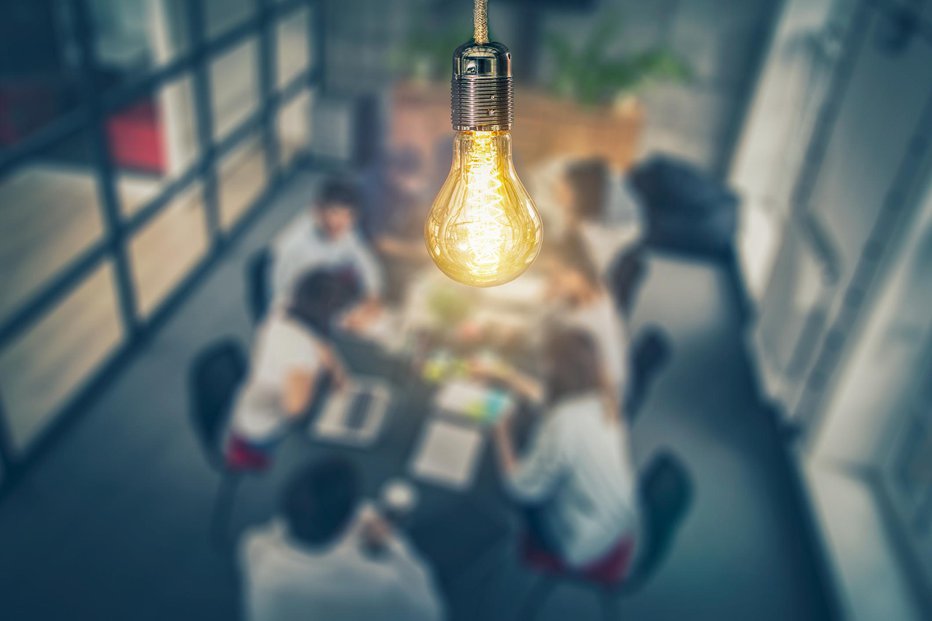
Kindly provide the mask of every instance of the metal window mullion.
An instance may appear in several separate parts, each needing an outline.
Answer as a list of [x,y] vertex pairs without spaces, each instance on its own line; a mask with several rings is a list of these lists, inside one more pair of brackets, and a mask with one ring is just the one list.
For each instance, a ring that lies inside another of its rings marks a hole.
[[21,141],[11,145],[5,145],[0,153],[0,177],[4,176],[23,163],[27,162],[76,133],[86,128],[88,121],[88,112],[82,104],[75,109],[64,113],[49,124],[24,137]]
[[18,466],[17,462],[14,458],[14,446],[12,440],[12,434],[9,425],[4,405],[2,393],[0,393],[0,463],[3,469],[3,476],[0,482],[0,488],[5,487],[15,473]]
[[116,191],[114,167],[110,156],[106,128],[106,119],[97,85],[98,68],[96,55],[94,29],[87,0],[77,0],[74,4],[74,22],[81,53],[81,75],[82,93],[89,111],[89,127],[92,137],[93,160],[97,170],[97,183],[108,248],[114,263],[119,306],[125,334],[128,340],[134,340],[141,329],[136,306],[135,293],[126,246],[119,197]]
[[260,13],[259,54],[259,67],[263,141],[265,149],[266,175],[268,180],[267,186],[275,186],[279,183],[280,161],[280,148],[275,123],[277,109],[277,100],[274,96],[277,82],[277,51],[275,38],[277,34],[277,15],[271,0],[258,0]]
[[314,61],[311,69],[308,73],[308,86],[312,89],[315,85],[320,85],[320,91],[324,90],[326,86],[326,44],[325,39],[327,15],[326,11],[327,3],[320,0],[308,0],[309,9],[308,14],[309,23],[308,28],[314,37],[313,45]]
[[213,132],[212,95],[209,83],[206,26],[204,14],[203,0],[190,0],[186,5],[192,51],[194,102],[198,140],[202,156],[200,166],[207,229],[213,251],[223,245],[223,233],[220,219],[217,183],[216,151],[214,147]]

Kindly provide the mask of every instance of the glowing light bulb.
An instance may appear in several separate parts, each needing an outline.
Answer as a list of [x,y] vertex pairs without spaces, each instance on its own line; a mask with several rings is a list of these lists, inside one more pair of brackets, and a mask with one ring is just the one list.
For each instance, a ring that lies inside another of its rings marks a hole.
[[425,236],[429,254],[440,269],[454,280],[473,286],[493,286],[512,280],[524,272],[537,256],[542,240],[540,217],[531,198],[518,178],[511,159],[511,135],[504,131],[463,131],[456,134],[453,162],[450,173],[434,202],[426,223]]
[[513,101],[510,52],[499,43],[473,41],[459,47],[453,55],[452,120],[456,134],[451,171],[434,202],[425,225],[425,239],[428,251],[435,263],[446,275],[464,284],[483,287],[502,284],[514,279],[526,270],[538,255],[542,240],[541,220],[533,201],[518,178],[512,161],[510,132],[513,116]]

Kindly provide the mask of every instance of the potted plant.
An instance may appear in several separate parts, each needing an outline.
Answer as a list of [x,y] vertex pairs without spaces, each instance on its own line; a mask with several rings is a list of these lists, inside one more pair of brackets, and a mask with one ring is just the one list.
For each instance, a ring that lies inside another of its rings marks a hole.
[[609,15],[600,21],[589,38],[580,46],[576,46],[565,36],[554,34],[545,39],[552,64],[545,92],[521,93],[522,123],[516,127],[516,142],[519,135],[532,151],[571,157],[602,157],[619,169],[627,169],[636,160],[645,113],[635,95],[646,85],[659,81],[683,81],[691,75],[688,65],[671,51],[659,47],[621,56],[610,54],[610,46],[620,36],[621,20]]
[[[658,81],[684,80],[690,76],[689,67],[670,50],[656,48],[621,56],[610,54],[610,46],[620,35],[622,23],[616,16],[601,17],[593,33],[578,50],[564,35],[548,36],[545,51],[552,59],[551,79],[540,87],[519,87],[516,96],[516,123],[513,131],[514,147],[524,166],[530,166],[554,157],[603,157],[619,170],[629,167],[635,159],[644,122],[643,111],[634,95],[647,84]],[[416,26],[408,41],[396,54],[394,65],[401,80],[394,89],[390,144],[416,147],[429,159],[436,153],[435,146],[450,136],[449,59],[454,49],[469,37],[468,31],[444,28],[426,21]]]
[[631,97],[648,84],[660,81],[682,81],[691,77],[690,68],[681,58],[669,49],[658,47],[616,57],[609,53],[609,47],[620,36],[621,20],[611,16],[600,21],[587,41],[578,50],[566,36],[552,34],[547,39],[549,50],[554,65],[549,86],[559,97],[570,98],[588,107],[608,104]]

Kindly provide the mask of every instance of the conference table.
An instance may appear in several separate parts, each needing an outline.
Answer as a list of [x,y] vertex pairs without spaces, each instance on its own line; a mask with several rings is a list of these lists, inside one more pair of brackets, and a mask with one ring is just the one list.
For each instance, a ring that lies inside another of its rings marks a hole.
[[419,480],[411,475],[411,464],[426,426],[436,414],[433,402],[438,386],[424,380],[404,355],[387,353],[376,345],[349,337],[341,338],[338,346],[352,373],[378,377],[392,388],[391,406],[378,438],[369,447],[359,448],[311,440],[351,459],[361,470],[367,488],[374,496],[388,480],[402,478],[417,489],[418,501],[404,528],[414,543],[429,560],[443,583],[456,578],[457,570],[477,559],[481,553],[507,536],[512,511],[499,481],[489,429],[484,430],[485,438],[471,482],[463,490]]
[[[385,330],[387,337],[376,340],[345,334],[336,337],[337,347],[352,376],[377,379],[390,387],[391,404],[378,438],[369,446],[355,447],[315,437],[314,426],[327,398],[325,393],[311,410],[304,437],[313,453],[339,454],[348,458],[360,469],[368,498],[376,499],[382,486],[390,480],[402,479],[415,487],[418,498],[416,506],[403,525],[407,535],[431,565],[442,587],[446,590],[469,567],[482,574],[483,566],[492,569],[486,558],[507,551],[503,545],[514,542],[515,524],[513,506],[506,498],[496,466],[490,426],[477,423],[471,428],[480,429],[483,436],[474,470],[468,484],[461,488],[429,481],[412,474],[412,463],[427,428],[439,415],[434,399],[445,383],[424,379],[423,358],[435,344],[412,345],[416,335],[431,331],[438,319],[429,307],[438,288],[448,296],[451,284],[441,275],[424,274],[410,287],[403,307],[394,315],[397,322]],[[490,298],[470,288],[466,293],[473,300],[469,318],[489,318],[490,314],[505,324],[514,323],[515,305],[537,304],[532,297],[542,294],[541,281],[530,278],[522,285],[497,290]],[[526,439],[534,414],[517,403],[513,413],[519,444]],[[514,359],[514,350],[503,353]],[[461,305],[454,297],[454,305]]]

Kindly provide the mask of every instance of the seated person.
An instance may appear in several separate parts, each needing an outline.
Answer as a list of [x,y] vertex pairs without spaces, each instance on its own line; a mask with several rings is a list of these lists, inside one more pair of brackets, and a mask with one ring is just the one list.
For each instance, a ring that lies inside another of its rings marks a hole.
[[400,148],[388,154],[382,163],[370,172],[365,183],[366,197],[366,230],[380,254],[393,260],[423,262],[428,258],[424,242],[424,223],[433,198],[427,194],[427,181],[423,163],[419,153],[412,148]]
[[333,324],[340,313],[352,304],[355,293],[340,275],[326,270],[318,269],[302,276],[288,306],[274,309],[258,328],[252,356],[251,371],[235,405],[227,451],[228,465],[235,469],[263,469],[269,465],[274,448],[284,436],[288,423],[304,414],[311,403],[319,381],[328,374],[337,386],[346,378],[343,366],[333,348],[330,337]]
[[397,303],[407,284],[428,259],[424,239],[424,224],[433,197],[427,194],[427,181],[422,159],[417,151],[412,148],[401,148],[390,153],[366,175],[365,187],[366,207],[365,229],[383,264],[389,300]]
[[331,178],[324,182],[312,207],[283,232],[275,242],[272,270],[273,300],[279,305],[286,303],[301,275],[316,268],[325,268],[345,271],[361,282],[365,294],[363,300],[346,318],[350,327],[363,325],[378,313],[382,289],[381,272],[375,260],[356,228],[358,214],[361,204],[361,196],[355,185],[341,178]]
[[298,472],[287,484],[282,503],[282,517],[246,533],[241,543],[240,556],[243,576],[245,618],[251,621],[368,621],[374,619],[406,621],[439,621],[444,615],[427,567],[405,540],[373,508],[360,505],[358,475],[350,463],[338,458],[329,458],[313,464]]
[[596,344],[607,380],[614,394],[620,398],[624,393],[628,376],[628,357],[629,341],[626,326],[617,311],[612,298],[603,283],[579,236],[572,235],[552,245],[542,257],[541,263],[548,280],[548,295],[555,304],[554,313],[564,325],[587,332]]
[[642,221],[639,204],[624,178],[619,178],[602,159],[591,159],[573,162],[567,165],[555,188],[556,199],[560,206],[563,221],[562,234],[578,234],[585,242],[586,248],[603,279],[609,277],[609,272],[618,256],[637,242],[642,234]]
[[[639,510],[636,501],[635,473],[625,424],[614,408],[614,398],[605,387],[597,349],[591,337],[584,332],[557,328],[547,335],[543,355],[545,380],[543,385],[513,370],[495,372],[493,377],[529,399],[545,404],[546,410],[524,455],[517,454],[508,417],[496,426],[494,435],[500,471],[510,496],[525,509],[529,533],[537,549],[542,548],[559,559],[568,567],[584,571],[621,555],[625,572],[632,564],[637,539]],[[489,376],[485,369],[478,369],[479,376]]]

